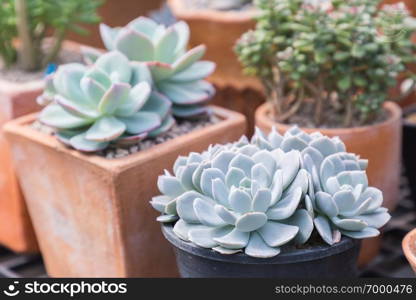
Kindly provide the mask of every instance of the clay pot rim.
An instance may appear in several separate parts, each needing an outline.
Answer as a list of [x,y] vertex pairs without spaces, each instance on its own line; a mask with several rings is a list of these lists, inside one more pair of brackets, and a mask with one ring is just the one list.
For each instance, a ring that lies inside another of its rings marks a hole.
[[342,238],[340,242],[331,246],[324,243],[322,245],[305,249],[299,249],[292,251],[284,251],[275,257],[267,258],[254,258],[240,252],[232,255],[224,255],[216,252],[211,249],[202,248],[192,243],[181,240],[173,231],[173,224],[162,224],[161,229],[164,236],[173,246],[190,254],[216,261],[221,261],[229,263],[262,265],[265,264],[278,264],[299,263],[322,259],[331,256],[338,254],[360,245],[361,241],[344,236]]
[[231,126],[245,122],[245,118],[242,114],[217,106],[209,105],[215,115],[222,120],[218,123],[210,125],[200,129],[194,130],[188,133],[152,147],[127,156],[126,157],[109,159],[93,154],[86,154],[66,146],[53,136],[41,132],[28,126],[28,124],[32,123],[37,119],[38,113],[30,114],[8,122],[3,128],[6,135],[15,135],[20,136],[53,149],[64,154],[68,155],[110,171],[111,172],[118,173],[133,166],[152,159],[154,151],[165,153],[169,153],[178,146],[198,136],[210,135],[210,131],[225,130]]
[[188,19],[192,20],[197,19],[210,20],[215,22],[228,23],[243,23],[252,21],[258,14],[258,10],[236,11],[219,11],[207,9],[190,9],[186,7],[182,0],[168,0],[168,4],[172,11],[174,15],[178,16],[179,19]]
[[[407,259],[413,267],[416,268],[416,245],[412,248],[411,246],[411,242],[416,243],[416,232],[416,228],[414,229],[408,233],[406,235],[402,242],[402,247],[405,255]],[[416,271],[416,269],[415,269],[415,273]]]
[[[385,121],[375,124],[356,127],[346,128],[316,128],[300,127],[300,129],[306,132],[310,133],[316,131],[320,131],[324,133],[331,133],[332,136],[349,134],[352,132],[358,133],[360,132],[364,132],[376,129],[376,128],[389,127],[400,120],[402,116],[402,111],[400,107],[395,102],[388,101],[383,104],[383,109],[388,112],[389,116]],[[289,125],[273,121],[269,118],[269,114],[271,109],[271,105],[269,102],[267,102],[258,107],[255,113],[255,118],[256,122],[262,123],[266,125],[271,128],[275,125],[279,131],[285,131],[296,124],[289,124]]]

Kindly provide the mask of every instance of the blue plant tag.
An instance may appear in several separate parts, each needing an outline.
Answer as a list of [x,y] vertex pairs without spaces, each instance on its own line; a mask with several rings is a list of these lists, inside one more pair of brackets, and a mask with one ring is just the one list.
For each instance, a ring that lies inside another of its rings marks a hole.
[[46,66],[45,70],[44,75],[45,73],[45,76],[49,75],[53,73],[57,70],[57,64],[51,63],[50,63]]

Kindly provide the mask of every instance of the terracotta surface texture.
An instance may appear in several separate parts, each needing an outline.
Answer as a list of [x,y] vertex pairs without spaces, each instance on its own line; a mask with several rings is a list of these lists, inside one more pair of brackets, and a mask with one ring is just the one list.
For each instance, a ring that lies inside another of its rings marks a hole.
[[[346,145],[348,152],[356,153],[362,157],[369,160],[369,166],[367,170],[370,184],[377,187],[383,191],[384,197],[384,205],[391,210],[394,210],[399,200],[399,188],[402,128],[401,130],[401,108],[396,104],[391,102],[387,102],[384,107],[389,112],[389,117],[385,122],[371,126],[346,129],[319,129],[323,134],[331,137],[338,136],[343,140]],[[265,132],[269,132],[274,125],[279,132],[284,133],[290,126],[281,124],[272,121],[270,116],[271,110],[269,103],[265,103],[257,109],[255,117],[256,125]],[[379,237],[371,239],[365,240],[360,253],[359,264],[361,266],[365,265],[377,255],[380,245]],[[318,129],[301,128],[307,132],[312,132]]]
[[11,143],[14,160],[18,168],[18,174],[34,225],[45,262],[48,274],[54,277],[166,277],[177,276],[176,264],[171,248],[163,237],[159,225],[155,220],[157,214],[149,203],[151,197],[158,194],[157,177],[162,174],[164,169],[170,169],[178,156],[187,154],[192,151],[202,151],[211,144],[228,142],[236,140],[245,132],[245,118],[240,114],[217,107],[213,107],[216,115],[223,120],[219,123],[200,129],[124,158],[110,160],[94,155],[88,155],[66,148],[54,138],[32,129],[26,125],[32,122],[36,116],[31,115],[9,122],[5,127],[6,136]]
[[405,236],[402,243],[403,250],[407,259],[415,272],[416,274],[416,229],[414,229]]
[[254,10],[244,11],[219,11],[203,9],[194,10],[187,7],[184,0],[168,0],[168,3],[175,17],[188,23],[191,29],[190,45],[192,47],[203,44],[207,46],[207,52],[204,59],[213,61],[218,65],[210,80],[219,86],[232,86],[237,89],[253,88],[260,91],[262,88],[260,83],[256,78],[243,75],[241,66],[233,49],[236,42],[244,32],[254,28],[255,24],[253,18],[256,14]]
[[[13,166],[9,147],[2,131],[0,133],[0,235],[0,243],[14,251],[19,252],[34,252],[38,251],[36,240],[32,225],[16,177]],[[23,83],[9,82],[4,80],[0,80],[0,124],[1,128],[7,121],[38,111],[41,107],[36,103],[36,99],[42,92],[44,84],[43,80],[39,80]],[[72,51],[79,51],[79,44],[71,41],[65,41],[63,47]]]

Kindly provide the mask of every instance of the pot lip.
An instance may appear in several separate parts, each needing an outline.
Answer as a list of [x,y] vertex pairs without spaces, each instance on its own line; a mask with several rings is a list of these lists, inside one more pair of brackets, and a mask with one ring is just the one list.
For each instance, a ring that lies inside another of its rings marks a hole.
[[[28,81],[24,82],[15,82],[0,78],[0,93],[5,93],[9,94],[13,93],[14,94],[19,93],[36,90],[42,91],[44,87],[44,79],[42,78]],[[75,52],[80,52],[80,50],[84,45],[75,41],[65,39],[63,42],[62,48],[66,48]],[[46,42],[48,42],[52,39],[48,38],[50,39],[46,39]]]
[[152,147],[121,158],[108,159],[94,154],[87,154],[68,147],[63,144],[54,137],[27,126],[29,124],[36,120],[38,113],[34,113],[9,121],[3,128],[6,135],[11,135],[23,137],[37,143],[53,149],[66,155],[68,155],[110,171],[111,172],[118,173],[142,162],[154,159],[155,153],[167,153],[189,141],[193,140],[199,136],[209,135],[213,131],[226,131],[228,127],[237,125],[246,126],[245,117],[240,113],[216,106],[209,105],[215,115],[222,120],[218,123],[207,126],[203,128],[194,130],[188,133]]
[[[402,115],[402,111],[399,105],[390,101],[388,101],[383,104],[383,109],[387,111],[389,114],[388,118],[384,121],[376,124],[356,127],[346,128],[311,128],[301,127],[300,129],[306,132],[310,132],[319,131],[325,134],[333,136],[351,134],[351,132],[357,133],[369,131],[380,128],[385,127],[390,127],[391,125],[401,121]],[[263,104],[256,110],[255,115],[256,124],[261,123],[270,127],[276,126],[276,129],[280,131],[285,131],[295,124],[289,124],[289,125],[273,121],[267,116],[271,108],[269,101]]]
[[[412,266],[416,267],[416,228],[414,229],[408,233],[406,235],[402,242],[402,247],[405,255],[408,260]],[[412,250],[411,246],[411,242],[415,243],[415,245]]]
[[308,249],[303,249],[283,252],[274,257],[270,258],[256,258],[250,257],[243,253],[239,253],[231,255],[225,255],[218,253],[211,249],[207,249],[197,246],[191,242],[186,242],[177,237],[173,230],[173,224],[162,224],[161,229],[164,236],[173,246],[189,254],[212,260],[230,263],[250,264],[254,265],[273,264],[282,265],[280,264],[298,263],[322,259],[344,252],[359,245],[361,241],[344,236],[340,242],[332,246],[327,245],[319,246]]
[[189,9],[182,0],[168,0],[168,4],[174,14],[180,19],[195,20],[200,19],[209,21],[228,23],[241,23],[252,22],[255,17],[260,13],[255,9],[244,11],[221,11],[206,9]]

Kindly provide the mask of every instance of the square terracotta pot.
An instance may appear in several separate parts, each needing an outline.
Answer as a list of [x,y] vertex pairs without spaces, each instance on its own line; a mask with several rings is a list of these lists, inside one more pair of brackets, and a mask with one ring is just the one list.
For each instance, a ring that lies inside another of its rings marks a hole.
[[[16,252],[34,252],[38,251],[35,235],[33,229],[16,177],[13,166],[9,147],[1,130],[0,133],[0,232],[0,244],[1,244]],[[43,80],[36,80],[28,82],[11,82],[4,80],[0,80],[0,128],[8,121],[33,112],[39,111],[41,107],[36,102],[36,98],[42,93],[44,85]],[[69,41],[65,41],[63,47],[68,50],[79,52],[79,44]]]
[[155,220],[157,214],[149,204],[150,198],[158,193],[156,184],[158,176],[166,169],[170,169],[178,156],[187,154],[192,151],[202,151],[211,144],[228,142],[236,140],[245,132],[245,118],[241,114],[213,106],[215,114],[221,119],[219,123],[200,129],[124,158],[108,159],[94,155],[87,155],[65,147],[53,137],[35,130],[28,126],[36,117],[35,113],[10,122],[5,127],[6,136],[10,143],[18,175],[35,228],[48,273],[54,277],[169,277],[177,275],[176,264],[171,248],[162,236],[159,225]]

